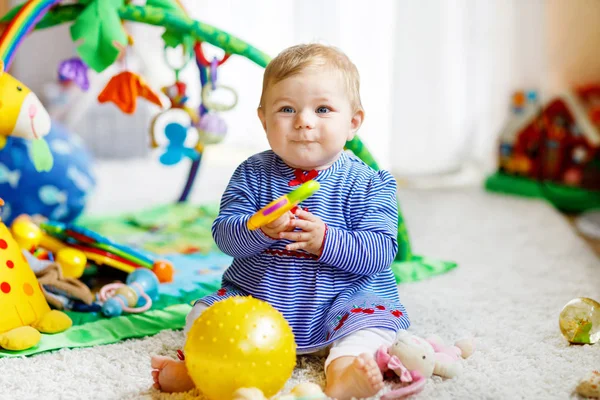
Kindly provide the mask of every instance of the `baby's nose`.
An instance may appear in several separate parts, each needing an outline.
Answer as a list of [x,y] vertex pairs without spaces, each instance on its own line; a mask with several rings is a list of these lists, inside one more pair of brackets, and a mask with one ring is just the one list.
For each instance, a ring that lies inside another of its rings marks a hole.
[[295,125],[296,129],[313,129],[315,125],[314,120],[314,118],[312,118],[304,113],[299,113],[296,119],[296,121]]
[[296,128],[299,129],[312,129],[313,127],[313,125],[308,123],[299,123],[301,124],[297,124]]

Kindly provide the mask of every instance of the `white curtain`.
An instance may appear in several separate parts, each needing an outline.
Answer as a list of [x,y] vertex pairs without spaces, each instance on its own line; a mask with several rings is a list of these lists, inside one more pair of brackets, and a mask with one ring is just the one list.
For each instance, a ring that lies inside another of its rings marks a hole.
[[392,167],[399,176],[468,174],[469,178],[479,179],[495,167],[497,135],[508,114],[511,93],[516,89],[531,88],[542,91],[546,73],[545,58],[544,0],[504,0],[494,1],[462,0],[425,0],[417,2],[402,2],[397,11],[394,50],[395,54],[393,107],[394,117],[391,147],[394,154]]
[[[359,134],[383,168],[391,169],[397,176],[407,178],[455,175],[464,176],[467,170],[467,181],[477,182],[494,167],[497,134],[507,114],[511,91],[521,88],[541,89],[546,72],[544,49],[544,0],[416,0],[406,1],[384,0],[264,0],[253,2],[242,0],[183,0],[193,18],[208,23],[239,37],[272,56],[288,46],[301,42],[317,41],[338,46],[355,62],[361,74],[361,94],[366,113],[366,120]],[[240,57],[233,57],[218,70],[221,83],[236,87],[240,99],[237,108],[223,115],[229,126],[229,134],[224,144],[261,150],[268,146],[256,114],[256,107],[260,94],[263,69]],[[148,70],[145,74],[156,84],[167,84],[173,82],[174,74],[161,61],[161,31],[155,28],[136,26],[137,36],[146,35],[149,40],[137,40],[138,53],[146,57]],[[190,86],[191,102],[198,102],[198,78],[195,66],[191,65],[181,73]],[[223,54],[216,49],[205,46],[208,56]]]

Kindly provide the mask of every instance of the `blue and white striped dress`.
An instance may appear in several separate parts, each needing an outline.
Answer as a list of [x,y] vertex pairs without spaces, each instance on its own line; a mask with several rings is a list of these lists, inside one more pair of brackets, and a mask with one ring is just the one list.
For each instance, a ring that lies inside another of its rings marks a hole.
[[[299,353],[313,352],[351,333],[364,328],[407,329],[410,323],[404,307],[400,302],[394,277],[390,267],[397,251],[397,216],[396,185],[394,178],[387,171],[375,171],[353,155],[344,152],[332,166],[322,171],[309,173],[289,167],[273,151],[269,150],[250,157],[236,169],[222,198],[219,214],[212,227],[213,236],[219,249],[235,258],[232,265],[225,271],[220,291],[197,300],[209,306],[222,299],[237,295],[249,295],[269,303],[281,312],[292,327]],[[291,191],[294,186],[312,177],[320,183],[320,190],[300,205],[322,219],[328,225],[322,255],[318,257],[304,251],[286,251],[285,246],[291,241],[271,239],[260,230],[251,231],[246,228],[247,221],[255,212],[273,200]]]

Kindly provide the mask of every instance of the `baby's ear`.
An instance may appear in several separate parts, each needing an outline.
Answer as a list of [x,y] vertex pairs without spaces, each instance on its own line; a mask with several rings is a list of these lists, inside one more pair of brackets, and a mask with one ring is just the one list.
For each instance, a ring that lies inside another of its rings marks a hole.
[[363,122],[364,118],[364,114],[365,115],[363,110],[359,110],[355,112],[355,113],[352,117],[351,121],[351,125],[349,133],[347,139],[349,141],[353,139],[356,133],[361,126]]
[[263,127],[266,133],[266,120],[264,112],[264,110],[261,106],[257,109],[257,113]]

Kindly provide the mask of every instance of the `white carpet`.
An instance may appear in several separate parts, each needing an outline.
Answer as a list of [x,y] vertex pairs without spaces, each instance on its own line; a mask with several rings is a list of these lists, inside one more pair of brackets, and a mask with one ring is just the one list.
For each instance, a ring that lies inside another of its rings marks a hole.
[[[475,188],[451,191],[402,191],[400,196],[415,251],[420,254],[459,261],[459,267],[451,273],[423,282],[401,285],[399,290],[413,323],[411,330],[420,335],[439,334],[450,342],[470,334],[475,336],[479,346],[473,356],[464,362],[464,371],[460,377],[446,381],[436,378],[429,381],[417,399],[568,399],[580,379],[593,369],[600,369],[600,346],[569,346],[560,333],[557,317],[563,305],[574,297],[585,296],[600,299],[600,262],[576,235],[565,220],[544,202],[486,194]],[[183,345],[181,332],[170,331],[148,338],[100,347],[76,350],[66,350],[24,359],[0,359],[0,399],[46,398],[84,399],[193,398],[194,393],[170,396],[157,394],[151,387],[149,359],[152,354],[172,355]],[[323,383],[321,360],[303,359],[293,379]]]

